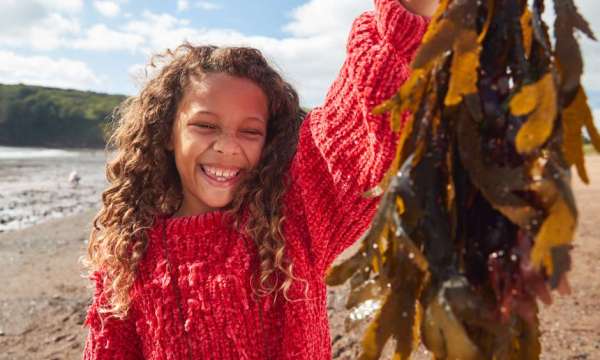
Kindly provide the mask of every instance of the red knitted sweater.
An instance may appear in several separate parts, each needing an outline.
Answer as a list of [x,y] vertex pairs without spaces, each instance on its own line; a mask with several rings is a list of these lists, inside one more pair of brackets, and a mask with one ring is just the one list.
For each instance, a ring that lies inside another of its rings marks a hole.
[[[378,183],[392,160],[397,136],[390,130],[387,116],[374,116],[369,112],[373,107],[391,96],[408,76],[409,64],[427,26],[427,20],[404,9],[397,0],[375,0],[375,11],[364,13],[354,21],[347,45],[347,57],[322,106],[310,111],[302,125],[297,153],[290,168],[292,182],[284,198],[286,220],[283,227],[286,243],[286,254],[293,263],[294,275],[307,281],[308,292],[301,281],[294,281],[288,295],[291,302],[278,295],[275,303],[271,296],[256,302],[249,279],[255,271],[256,248],[251,240],[225,225],[228,215],[221,211],[179,218],[158,218],[149,234],[149,244],[131,291],[131,308],[126,320],[100,318],[97,308],[107,300],[102,291],[102,278],[96,273],[96,291],[85,322],[89,329],[83,359],[331,359],[331,346],[326,305],[325,272],[337,255],[356,241],[367,228],[375,212],[378,200],[362,198],[361,194]],[[172,272],[167,271],[162,224],[166,225],[166,241]]]

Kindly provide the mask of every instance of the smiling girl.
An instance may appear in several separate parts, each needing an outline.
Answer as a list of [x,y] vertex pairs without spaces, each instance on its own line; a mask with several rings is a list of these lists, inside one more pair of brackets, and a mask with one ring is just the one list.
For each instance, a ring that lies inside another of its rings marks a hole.
[[118,111],[118,123],[111,142],[118,151],[106,168],[110,187],[102,194],[103,206],[95,218],[85,262],[95,283],[95,294],[84,324],[89,327],[83,359],[331,359],[331,350],[326,305],[325,272],[337,255],[361,237],[375,213],[378,199],[366,199],[360,194],[377,184],[392,160],[397,136],[390,130],[387,117],[371,115],[371,108],[390,97],[408,76],[408,65],[427,27],[427,18],[435,8],[436,0],[375,0],[375,11],[366,12],[354,21],[347,45],[347,58],[321,106],[304,115],[295,90],[276,73],[257,49],[183,45],[162,57],[169,60],[138,95],[127,100]]

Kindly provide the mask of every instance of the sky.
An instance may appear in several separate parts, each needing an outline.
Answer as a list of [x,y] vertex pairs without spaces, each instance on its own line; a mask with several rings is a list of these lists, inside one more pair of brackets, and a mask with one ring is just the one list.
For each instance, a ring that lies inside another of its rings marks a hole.
[[[175,47],[186,39],[194,44],[241,45],[252,46],[261,50],[287,80],[293,84],[299,92],[302,104],[311,107],[320,104],[344,60],[346,39],[353,19],[362,12],[373,8],[373,0],[172,0],[0,0],[0,83],[19,83],[132,95],[136,94],[144,80],[144,69],[151,55]],[[586,66],[583,81],[587,89],[596,119],[600,118],[600,68],[592,59],[600,59],[600,45],[580,36]],[[600,19],[600,2],[595,0],[575,0],[582,14],[589,20],[596,34],[600,35],[600,22],[594,23],[593,19]],[[553,17],[550,10],[547,17],[551,22]]]

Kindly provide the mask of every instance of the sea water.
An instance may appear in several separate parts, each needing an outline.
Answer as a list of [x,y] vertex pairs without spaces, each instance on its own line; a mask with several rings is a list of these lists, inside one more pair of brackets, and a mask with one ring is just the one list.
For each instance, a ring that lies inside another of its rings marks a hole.
[[[49,219],[62,217],[74,214],[100,205],[102,191],[106,188],[105,172],[106,156],[104,150],[81,150],[14,147],[0,146],[0,232],[13,231],[43,222]],[[80,179],[78,184],[68,181],[72,172],[76,172]]]

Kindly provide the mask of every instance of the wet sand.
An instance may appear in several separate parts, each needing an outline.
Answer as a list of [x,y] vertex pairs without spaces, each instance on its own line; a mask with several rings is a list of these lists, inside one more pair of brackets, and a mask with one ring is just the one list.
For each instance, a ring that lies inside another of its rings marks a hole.
[[[0,226],[0,233],[10,231],[18,230],[53,219],[79,213],[99,204],[101,193],[106,186],[104,171],[104,166],[106,158],[104,151],[86,150],[73,151],[51,150],[30,151],[38,157],[22,158],[0,158]],[[69,175],[74,169],[82,179],[76,187],[69,182]]]

